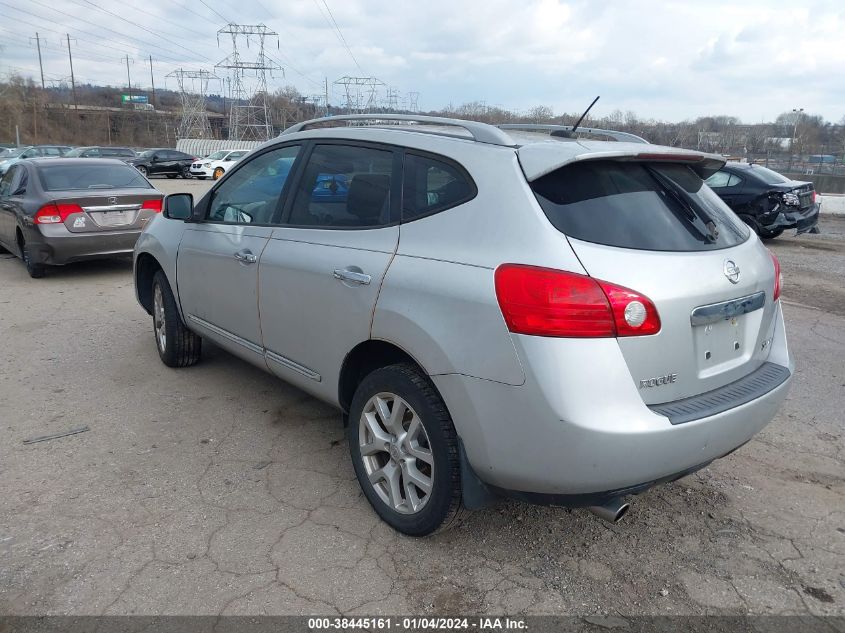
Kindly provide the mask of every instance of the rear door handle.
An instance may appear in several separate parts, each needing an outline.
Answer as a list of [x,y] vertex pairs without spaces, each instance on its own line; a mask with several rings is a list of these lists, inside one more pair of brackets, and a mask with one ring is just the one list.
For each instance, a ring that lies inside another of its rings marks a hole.
[[345,270],[337,269],[332,272],[334,277],[339,280],[364,285],[369,285],[371,281],[371,276],[362,272],[358,272],[350,270]]
[[234,258],[240,262],[247,264],[254,264],[257,260],[257,256],[253,254],[250,250],[246,249],[234,253]]

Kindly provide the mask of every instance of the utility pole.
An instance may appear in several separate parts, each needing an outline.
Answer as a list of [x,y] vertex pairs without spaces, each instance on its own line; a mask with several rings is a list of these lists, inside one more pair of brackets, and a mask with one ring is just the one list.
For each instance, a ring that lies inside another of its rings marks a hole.
[[45,82],[44,78],[42,58],[40,44],[40,38],[38,32],[36,32],[35,36],[38,54],[40,73],[41,82],[42,90],[46,89],[45,88]]
[[329,116],[329,96],[328,79],[329,78],[325,77],[325,98],[326,112],[326,116]]
[[132,97],[131,88],[131,81],[129,65],[129,58],[128,54],[123,58],[126,62],[127,74],[128,86],[128,90],[130,101],[131,104],[131,95]]
[[152,92],[152,104],[154,108],[156,104],[156,98],[154,80],[152,61],[152,58],[150,54],[149,59],[151,76]]
[[78,104],[76,92],[75,87],[75,81],[73,69],[72,55],[71,51],[70,40],[69,34],[66,34],[67,40],[67,45],[69,56],[71,76],[72,90],[74,102],[74,108],[78,110]]

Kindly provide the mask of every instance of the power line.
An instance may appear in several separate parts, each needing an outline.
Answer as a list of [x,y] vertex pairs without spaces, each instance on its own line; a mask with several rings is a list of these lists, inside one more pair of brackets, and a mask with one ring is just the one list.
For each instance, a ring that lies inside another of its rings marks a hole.
[[179,4],[180,8],[181,8],[205,20],[211,24],[215,25],[215,28],[219,27],[219,23],[198,12],[193,10],[187,3],[183,2]]
[[200,2],[210,10],[221,18],[224,22],[229,23],[230,23],[230,20],[229,20],[219,12],[212,7],[204,0],[200,0]]
[[361,67],[351,50],[334,18],[334,17],[326,1],[327,0],[321,0],[328,13],[328,18],[323,12],[317,0],[314,0],[321,14],[329,24],[330,28],[333,27],[339,40],[345,48],[358,69],[364,76],[366,74]]
[[[137,48],[137,45],[130,44],[81,29],[77,27],[74,27],[75,32],[88,35],[96,39],[113,42],[120,45],[123,48],[117,48],[94,42],[87,42],[87,44],[124,52],[127,49]],[[59,26],[60,23],[51,18],[28,11],[12,6],[0,0],[0,4],[19,12],[47,22],[47,23]],[[52,29],[18,18],[11,18],[9,19],[38,28],[60,34],[62,32]],[[30,1],[60,14],[71,18],[77,20],[76,16],[59,10],[42,3],[38,0],[30,0]],[[146,46],[150,46],[149,43],[130,36],[125,35],[107,27],[100,27],[100,29],[116,34],[116,35],[140,42]],[[181,59],[159,52],[159,56],[171,59],[178,62]],[[151,45],[160,52],[161,47],[157,45]]]
[[[90,0],[81,0],[84,2],[102,12],[117,18],[137,28],[139,28],[157,37],[194,55],[195,55],[194,51],[176,42],[174,42],[147,28],[142,25],[135,23],[115,13],[101,7]],[[76,4],[80,4],[78,0],[71,0]]]
[[[143,14],[151,17],[157,20],[161,19],[160,17],[152,13],[132,4],[129,4],[128,7],[133,10]],[[195,35],[201,37],[206,37],[209,35],[206,33],[201,33],[187,27],[183,25],[180,25],[182,29]],[[171,35],[178,37],[176,34],[171,33]]]

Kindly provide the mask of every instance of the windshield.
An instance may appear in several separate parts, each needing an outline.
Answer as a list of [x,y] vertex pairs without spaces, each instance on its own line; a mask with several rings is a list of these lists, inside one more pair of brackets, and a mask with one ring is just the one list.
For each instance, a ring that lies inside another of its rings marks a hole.
[[148,150],[141,152],[139,155],[140,158],[150,158],[154,155],[155,151],[156,150]]
[[136,188],[150,189],[152,187],[135,168],[122,164],[118,165],[104,164],[93,165],[88,161],[82,161],[77,165],[39,165],[39,172],[43,188],[48,191]]
[[619,161],[585,161],[563,167],[531,183],[532,188],[549,220],[558,230],[574,238],[615,247],[660,251],[699,251],[726,248],[743,242],[749,235],[747,227],[689,167],[679,164],[623,162]]
[[65,154],[65,157],[77,157],[81,156],[83,152],[87,150],[89,148],[76,148],[69,151]]
[[751,173],[755,174],[758,178],[762,180],[767,184],[771,184],[773,185],[786,183],[790,182],[790,179],[770,169],[757,165],[751,166]]
[[227,155],[228,151],[222,150],[213,153],[206,158],[209,160],[222,160]]
[[20,156],[27,148],[13,148],[8,150],[8,153],[4,153],[2,156],[3,159],[6,159]]

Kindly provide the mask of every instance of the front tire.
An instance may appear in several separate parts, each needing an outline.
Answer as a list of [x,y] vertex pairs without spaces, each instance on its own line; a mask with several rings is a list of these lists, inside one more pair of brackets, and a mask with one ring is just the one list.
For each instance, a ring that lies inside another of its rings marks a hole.
[[186,328],[178,313],[174,296],[164,273],[159,270],[153,277],[152,295],[153,299],[153,331],[157,349],[162,362],[169,367],[184,367],[196,364],[201,357],[202,338]]
[[445,404],[429,379],[411,364],[396,364],[376,370],[365,377],[357,388],[351,404],[347,434],[353,465],[362,490],[375,511],[385,522],[398,531],[411,536],[425,536],[450,527],[456,523],[461,509],[460,465],[457,435]]

